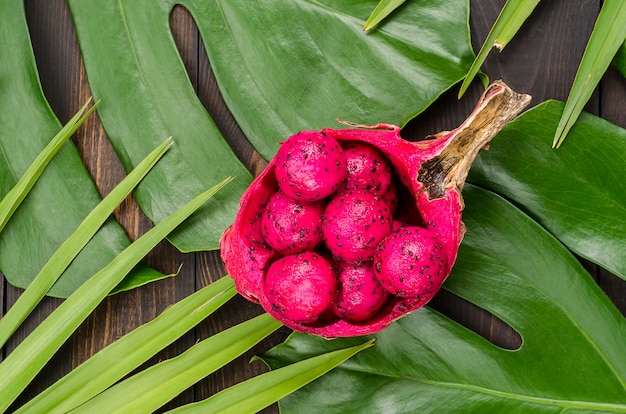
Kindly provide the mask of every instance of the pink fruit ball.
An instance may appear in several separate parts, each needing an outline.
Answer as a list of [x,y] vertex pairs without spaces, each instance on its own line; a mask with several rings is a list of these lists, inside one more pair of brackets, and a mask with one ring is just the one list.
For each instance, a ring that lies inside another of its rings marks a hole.
[[352,322],[359,322],[364,321],[374,316],[386,302],[390,296],[388,291],[383,288],[376,277],[373,267],[372,262],[367,262],[362,264],[342,263],[339,267],[339,275],[340,289],[338,299],[334,306],[334,311],[337,316],[344,320]]
[[334,256],[348,262],[368,261],[373,259],[378,244],[391,232],[393,219],[390,211],[386,203],[372,193],[361,191],[349,191],[351,192],[337,194],[329,202],[324,213],[324,219],[323,232],[326,246]]
[[392,182],[386,191],[379,194],[378,195],[388,206],[393,215],[397,209],[399,201],[397,189],[396,185]]
[[270,198],[262,218],[262,231],[265,242],[275,250],[283,254],[292,254],[308,250],[312,250],[323,241],[322,224],[322,217],[326,204],[320,201],[308,202],[301,202],[290,199],[283,192],[276,192]]
[[383,287],[393,294],[402,297],[413,297],[417,298],[423,295],[428,294],[434,289],[438,289],[447,275],[447,260],[443,244],[439,242],[434,233],[427,229],[415,226],[404,226],[394,231],[380,244],[374,260],[374,270]]
[[315,252],[305,252],[292,255],[284,256],[271,264],[266,275],[265,286],[265,291],[271,307],[270,312],[277,314],[281,317],[299,323],[310,323],[316,321],[323,312],[332,307],[336,296],[338,285],[337,276],[331,263]]
[[290,198],[303,201],[313,201],[320,200],[334,193],[346,177],[347,169],[344,153],[339,143],[332,137],[323,132],[306,131],[292,136],[283,143],[275,156],[275,172],[279,187]]
[[368,144],[355,142],[345,145],[344,150],[348,172],[342,188],[346,190],[363,190],[372,192],[379,195],[387,191],[392,182],[392,172],[388,160],[377,149]]

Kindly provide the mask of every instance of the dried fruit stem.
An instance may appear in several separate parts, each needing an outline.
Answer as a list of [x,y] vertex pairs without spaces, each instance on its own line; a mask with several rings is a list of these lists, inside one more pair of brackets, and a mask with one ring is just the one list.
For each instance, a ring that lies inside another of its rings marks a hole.
[[492,83],[484,92],[474,110],[464,123],[453,131],[441,133],[436,136],[449,135],[449,139],[439,154],[424,162],[419,172],[419,179],[424,185],[430,199],[444,197],[446,189],[454,188],[461,192],[469,170],[480,149],[486,148],[494,136],[510,121],[514,118],[529,104],[531,99],[529,95],[516,93],[503,82],[499,80]]

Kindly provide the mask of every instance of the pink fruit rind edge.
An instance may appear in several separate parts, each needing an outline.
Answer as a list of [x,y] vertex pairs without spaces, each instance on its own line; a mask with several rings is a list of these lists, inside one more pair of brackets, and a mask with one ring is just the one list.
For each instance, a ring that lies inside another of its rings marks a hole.
[[[427,304],[437,292],[449,274],[457,256],[459,246],[465,232],[465,227],[461,220],[461,214],[464,206],[461,194],[467,171],[479,149],[485,147],[497,132],[530,102],[530,96],[517,94],[499,80],[486,89],[474,110],[463,124],[451,131],[442,132],[426,140],[412,142],[402,139],[399,126],[381,123],[373,126],[354,125],[352,129],[336,129],[326,128],[321,131],[331,136],[343,145],[349,142],[365,142],[374,146],[387,156],[403,183],[413,195],[417,207],[426,225],[446,247],[447,259],[446,277],[428,293],[416,298],[392,297],[375,316],[362,322],[349,322],[341,319],[303,324],[286,319],[279,313],[274,311],[264,292],[264,271],[276,256],[268,249],[264,251],[263,244],[244,235],[251,230],[244,228],[253,222],[261,206],[277,188],[278,184],[275,177],[273,159],[241,197],[239,210],[234,222],[223,234],[220,243],[222,257],[239,293],[248,299],[261,305],[268,313],[291,329],[328,338],[373,334],[382,330],[395,320]],[[444,194],[433,199],[418,176],[424,162],[440,154],[459,135],[466,129],[470,128],[480,114],[494,118],[494,124],[474,149],[475,153],[468,156],[469,165],[465,165],[456,176],[446,182]],[[495,108],[485,108],[497,95],[505,95],[502,103],[494,104]],[[319,134],[320,131],[303,131],[298,134]],[[512,105],[507,104],[506,99],[513,101]]]

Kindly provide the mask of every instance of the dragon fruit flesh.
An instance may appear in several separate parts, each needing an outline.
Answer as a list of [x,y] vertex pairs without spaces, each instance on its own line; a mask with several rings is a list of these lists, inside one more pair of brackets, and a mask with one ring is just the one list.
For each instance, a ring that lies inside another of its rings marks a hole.
[[371,261],[360,263],[345,263],[340,264],[338,269],[340,288],[334,304],[334,311],[335,315],[344,320],[351,322],[358,322],[369,319],[375,315],[388,299],[390,294],[381,284],[374,271]]
[[355,142],[346,145],[344,151],[347,168],[347,176],[338,191],[347,190],[363,190],[371,192],[377,195],[381,195],[387,192],[392,183],[392,173],[391,168],[385,157],[374,147],[365,143]]
[[320,132],[302,132],[293,136],[282,144],[274,159],[275,175],[281,190],[288,196],[296,200],[309,201],[321,200],[335,192],[344,180],[347,174],[347,165],[343,150],[336,140],[322,131]]
[[326,205],[321,201],[314,201],[302,202],[291,199],[279,190],[270,197],[261,220],[264,241],[271,247],[282,254],[292,254],[314,249],[323,241],[322,224],[322,216]]
[[443,244],[439,244],[435,233],[426,228],[415,226],[402,226],[387,237],[379,244],[374,263],[374,268],[378,279],[383,287],[392,294],[402,297],[419,296],[427,294],[434,288],[441,286],[449,268],[448,259],[445,253]]
[[333,265],[322,256],[314,252],[308,251],[292,255],[285,256],[273,262],[269,267],[265,282],[265,293],[273,313],[298,323],[307,323],[316,321],[322,313],[332,307],[338,288],[338,281]]
[[361,191],[351,191],[347,193],[338,193],[330,200],[324,212],[323,231],[326,246],[334,256],[345,261],[359,262],[373,260],[378,245],[392,230],[393,217],[387,204],[372,193]]
[[276,156],[243,194],[235,221],[224,233],[221,240],[222,259],[240,294],[261,306],[274,317],[292,329],[329,338],[370,334],[380,331],[393,321],[423,306],[435,295],[451,271],[465,230],[461,217],[463,202],[461,193],[469,168],[480,149],[485,148],[498,131],[530,102],[530,96],[515,93],[499,80],[486,89],[473,112],[458,128],[415,142],[402,140],[399,127],[383,124],[370,127],[354,125],[350,128],[300,132],[283,142]]

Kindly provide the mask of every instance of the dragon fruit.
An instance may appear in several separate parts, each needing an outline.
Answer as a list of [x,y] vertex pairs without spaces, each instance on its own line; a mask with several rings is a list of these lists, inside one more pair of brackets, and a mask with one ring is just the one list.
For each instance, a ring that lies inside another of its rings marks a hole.
[[[393,321],[423,306],[434,296],[450,273],[465,231],[461,218],[463,203],[461,193],[469,168],[480,149],[485,148],[498,131],[530,102],[530,96],[515,93],[499,80],[487,87],[473,112],[458,128],[415,142],[402,140],[398,126],[383,124],[372,126],[351,125],[347,128],[300,132],[284,141],[276,156],[243,194],[235,221],[224,233],[221,240],[222,258],[240,293],[250,300],[259,303],[271,315],[292,329],[329,338],[370,334],[380,331]],[[293,234],[318,233],[319,219],[304,220],[288,219],[290,231],[269,233],[277,214],[271,204],[275,194],[281,194],[301,206],[313,201],[326,206],[321,219],[323,239],[303,242],[294,250],[283,247],[294,245]],[[355,156],[365,167],[356,168]]]
[[394,214],[398,206],[398,199],[397,188],[395,184],[391,182],[386,191],[378,195],[380,199],[385,202],[390,212]]
[[371,192],[377,195],[381,195],[387,192],[392,183],[392,172],[389,164],[384,156],[375,148],[371,145],[359,142],[347,144],[344,150],[347,168],[347,175],[342,185],[338,191],[347,190],[363,190]]

